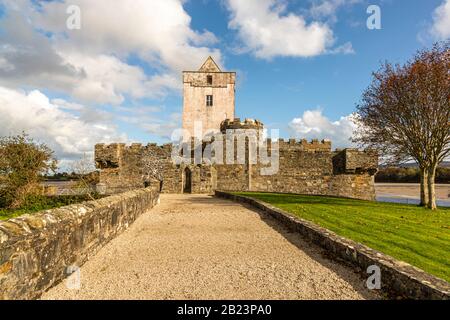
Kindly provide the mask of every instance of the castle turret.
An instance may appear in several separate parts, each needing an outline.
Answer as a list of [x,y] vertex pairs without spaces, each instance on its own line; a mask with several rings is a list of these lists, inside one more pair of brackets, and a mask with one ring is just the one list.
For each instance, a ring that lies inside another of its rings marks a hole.
[[234,120],[228,119],[224,120],[220,125],[220,129],[221,133],[226,133],[227,129],[228,130],[251,129],[259,131],[264,129],[264,127],[263,123],[257,120],[251,119],[246,119],[242,121],[238,118],[232,119]]

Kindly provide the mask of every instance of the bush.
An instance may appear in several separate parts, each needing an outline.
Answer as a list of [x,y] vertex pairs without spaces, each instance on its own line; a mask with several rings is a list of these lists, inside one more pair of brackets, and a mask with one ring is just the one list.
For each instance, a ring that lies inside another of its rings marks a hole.
[[34,140],[24,133],[20,135],[5,137],[0,137],[0,206],[8,208],[18,208],[22,206],[28,196],[33,195],[38,195],[43,192],[40,183],[42,180],[42,176],[51,171],[55,171],[57,162],[53,155],[53,151],[44,144],[37,144]]

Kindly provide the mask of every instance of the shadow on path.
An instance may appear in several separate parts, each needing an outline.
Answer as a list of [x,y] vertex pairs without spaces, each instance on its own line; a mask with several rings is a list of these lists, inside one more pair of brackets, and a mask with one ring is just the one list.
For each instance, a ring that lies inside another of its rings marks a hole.
[[[311,258],[319,263],[323,266],[333,271],[348,283],[360,294],[366,299],[374,299],[374,295],[379,299],[383,299],[380,293],[374,292],[367,289],[365,284],[367,279],[363,277],[364,271],[348,264],[341,260],[335,259],[324,249],[319,246],[312,243],[306,239],[299,233],[290,230],[267,213],[248,204],[234,202],[230,200],[218,198],[211,196],[209,198],[189,199],[187,200],[193,203],[213,204],[220,200],[222,206],[226,204],[230,206],[242,206],[258,214],[263,222],[275,231],[282,235],[288,241]],[[343,271],[345,268],[353,271],[353,273],[361,280],[355,284],[355,279],[351,277],[348,273]]]

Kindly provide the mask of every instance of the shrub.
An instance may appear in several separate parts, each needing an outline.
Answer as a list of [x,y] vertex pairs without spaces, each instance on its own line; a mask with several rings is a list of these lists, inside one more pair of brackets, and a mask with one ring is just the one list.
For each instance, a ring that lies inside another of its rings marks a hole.
[[0,137],[0,206],[10,208],[17,208],[22,206],[28,196],[41,194],[42,190],[40,183],[42,180],[42,176],[50,171],[55,171],[57,162],[53,155],[53,151],[44,144],[37,143],[25,133],[20,134],[22,135],[4,137]]

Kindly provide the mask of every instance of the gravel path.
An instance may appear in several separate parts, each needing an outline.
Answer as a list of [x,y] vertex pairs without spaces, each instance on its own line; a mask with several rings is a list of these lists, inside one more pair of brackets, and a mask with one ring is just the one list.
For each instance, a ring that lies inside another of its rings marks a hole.
[[372,299],[378,297],[364,288],[364,281],[350,269],[326,259],[317,247],[311,246],[296,235],[285,230],[269,217],[232,202],[203,195],[162,195],[160,205],[141,217],[125,232],[109,243],[81,268],[81,290],[68,290],[64,281],[45,294],[42,299]]

